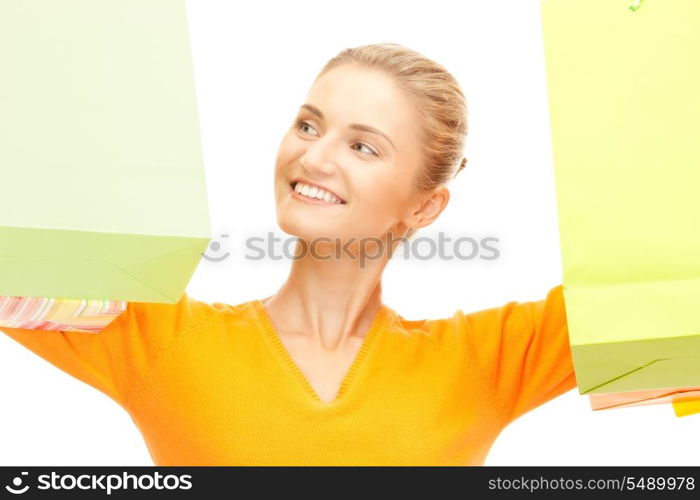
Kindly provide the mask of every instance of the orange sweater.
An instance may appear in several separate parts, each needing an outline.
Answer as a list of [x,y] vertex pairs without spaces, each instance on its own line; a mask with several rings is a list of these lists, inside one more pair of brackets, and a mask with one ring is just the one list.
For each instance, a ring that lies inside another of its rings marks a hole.
[[551,290],[543,301],[515,302],[469,314],[457,310],[450,318],[408,321],[385,305],[377,314],[334,402],[322,403],[290,357],[259,300],[233,305],[200,302],[184,293],[177,304],[129,303],[127,310],[99,334],[2,328],[6,334],[64,371],[110,396],[129,413],[143,435],[155,465],[481,465],[502,428],[519,416],[576,386],[568,339],[561,284]]

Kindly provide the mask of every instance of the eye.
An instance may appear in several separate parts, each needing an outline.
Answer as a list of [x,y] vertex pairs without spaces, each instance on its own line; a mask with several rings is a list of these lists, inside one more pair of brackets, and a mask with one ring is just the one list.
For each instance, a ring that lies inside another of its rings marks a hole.
[[361,142],[358,142],[353,145],[356,146],[364,147],[371,155],[378,156],[377,152],[372,148],[365,144]]
[[[303,126],[304,127],[307,127],[317,133],[314,135],[319,135],[316,131],[309,123],[304,120],[299,119],[295,121],[295,126],[297,130],[301,130]],[[305,132],[304,130],[301,131]]]

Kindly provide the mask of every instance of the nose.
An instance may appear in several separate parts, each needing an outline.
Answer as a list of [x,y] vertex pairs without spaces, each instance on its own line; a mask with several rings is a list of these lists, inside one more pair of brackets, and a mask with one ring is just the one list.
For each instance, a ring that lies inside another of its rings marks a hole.
[[324,175],[332,174],[337,168],[336,157],[337,153],[333,138],[329,134],[310,143],[303,155],[301,156],[300,161],[305,170],[309,172]]

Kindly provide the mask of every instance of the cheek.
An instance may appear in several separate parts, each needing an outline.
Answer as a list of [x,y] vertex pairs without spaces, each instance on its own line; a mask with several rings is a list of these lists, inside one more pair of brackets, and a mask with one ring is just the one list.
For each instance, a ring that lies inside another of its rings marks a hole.
[[390,179],[379,179],[375,178],[372,180],[367,180],[362,183],[362,201],[363,211],[367,212],[371,217],[382,218],[390,217],[398,213],[401,203],[402,197],[398,190],[395,182]]

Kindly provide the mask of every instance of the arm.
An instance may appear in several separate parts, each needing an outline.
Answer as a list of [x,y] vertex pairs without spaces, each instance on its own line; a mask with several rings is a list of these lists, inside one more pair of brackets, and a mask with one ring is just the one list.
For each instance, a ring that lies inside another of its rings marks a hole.
[[127,402],[132,388],[137,387],[146,375],[153,360],[189,330],[201,325],[218,311],[217,307],[194,299],[184,293],[177,304],[129,302],[126,310],[99,333],[52,331],[0,327],[5,334],[65,372],[101,391],[124,407]]
[[510,302],[503,306],[473,313],[466,315],[468,347],[488,380],[506,424],[531,410],[576,387],[576,383],[569,341],[562,284],[550,290],[545,300],[529,302]]

